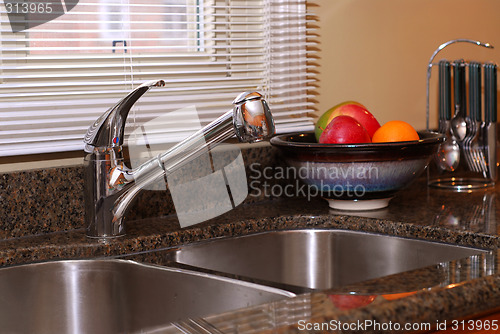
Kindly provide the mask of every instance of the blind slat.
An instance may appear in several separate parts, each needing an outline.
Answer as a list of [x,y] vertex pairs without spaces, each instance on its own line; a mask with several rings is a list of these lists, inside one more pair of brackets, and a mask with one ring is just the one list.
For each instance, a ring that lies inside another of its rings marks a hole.
[[[200,123],[205,124],[230,109],[232,100],[242,91],[257,90],[264,94],[272,110],[278,133],[312,129],[314,105],[315,66],[311,56],[315,54],[314,28],[315,16],[306,11],[306,0],[216,0],[199,2],[195,0],[168,0],[144,2],[137,0],[124,1],[117,4],[92,0],[80,0],[75,8],[55,20],[13,34],[4,5],[0,7],[0,156],[9,156],[78,150],[83,149],[83,137],[89,125],[106,110],[115,104],[133,88],[146,81],[163,78],[166,82],[166,87],[152,89],[133,106],[126,128],[131,133],[137,126],[189,106],[195,106]],[[166,120],[163,126],[150,133],[156,137],[182,138],[185,133],[195,130],[189,122],[180,125]]]

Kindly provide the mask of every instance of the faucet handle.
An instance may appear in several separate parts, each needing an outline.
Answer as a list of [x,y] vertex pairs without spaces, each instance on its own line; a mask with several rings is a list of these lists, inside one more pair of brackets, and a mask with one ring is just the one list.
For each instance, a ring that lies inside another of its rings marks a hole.
[[126,120],[131,108],[138,99],[153,87],[161,87],[165,86],[164,80],[152,80],[144,83],[137,87],[126,96],[119,101],[116,105],[109,109],[92,124],[88,130],[84,138],[85,148],[85,152],[91,153],[97,148],[105,149],[122,146],[124,141],[124,132]]
[[275,134],[275,127],[273,118],[269,106],[260,93],[247,91],[240,94],[233,102],[234,106],[233,113],[233,120],[234,130],[239,140],[243,142],[256,142],[268,139]]

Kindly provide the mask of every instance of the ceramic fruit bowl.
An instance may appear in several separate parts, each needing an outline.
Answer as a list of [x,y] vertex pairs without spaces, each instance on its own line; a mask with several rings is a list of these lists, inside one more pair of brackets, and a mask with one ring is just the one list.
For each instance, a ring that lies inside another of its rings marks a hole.
[[378,209],[388,206],[390,200],[396,192],[408,186],[420,176],[425,169],[445,138],[442,134],[431,132],[419,132],[420,140],[416,141],[385,143],[339,144],[321,144],[317,143],[313,132],[277,135],[270,140],[271,144],[279,149],[289,167],[295,169],[294,174],[310,187],[310,193],[318,193],[329,202],[330,207],[341,210],[367,210]]

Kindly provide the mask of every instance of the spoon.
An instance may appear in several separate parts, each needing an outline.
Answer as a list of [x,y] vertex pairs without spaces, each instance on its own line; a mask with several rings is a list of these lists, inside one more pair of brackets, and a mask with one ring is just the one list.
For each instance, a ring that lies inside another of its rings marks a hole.
[[456,111],[455,115],[451,121],[451,125],[452,133],[457,140],[457,141],[461,142],[466,138],[467,134],[467,128],[468,128],[466,119],[462,108],[458,105],[456,105]]
[[441,170],[453,172],[457,169],[460,161],[460,148],[457,142],[451,134],[448,130],[444,143],[441,144],[437,153],[436,154],[436,158],[438,165],[441,169]]
[[451,110],[451,80],[450,63],[444,59],[439,62],[439,132],[445,134],[446,134],[446,139],[440,146],[438,151],[435,156],[437,164],[441,170],[453,172],[458,167],[460,160],[460,148],[452,133],[450,128]]
[[451,126],[452,132],[456,140],[460,143],[466,138],[470,124],[468,124],[468,120],[466,117],[466,97],[465,92],[466,88],[465,75],[465,64],[463,59],[454,62],[454,90],[455,94],[454,98],[455,106],[455,114],[451,122]]

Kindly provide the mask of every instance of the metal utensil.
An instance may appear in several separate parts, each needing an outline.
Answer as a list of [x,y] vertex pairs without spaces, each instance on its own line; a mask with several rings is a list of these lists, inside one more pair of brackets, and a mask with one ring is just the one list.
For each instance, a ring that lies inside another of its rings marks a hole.
[[469,62],[469,117],[471,126],[470,127],[470,132],[464,142],[464,146],[465,154],[469,154],[469,169],[475,172],[481,172],[486,177],[487,168],[483,151],[479,144],[481,131],[482,118],[481,111],[481,64],[477,62]]
[[445,133],[446,130],[449,129],[449,125],[451,118],[451,76],[450,63],[444,59],[439,62],[439,129],[441,133]]
[[454,62],[454,95],[455,113],[453,118],[451,121],[451,128],[456,139],[460,143],[462,143],[466,136],[469,127],[466,116],[466,92],[465,69],[465,63],[463,59],[461,59]]
[[452,133],[454,138],[461,148],[465,162],[469,167],[472,163],[467,150],[464,146],[470,127],[470,121],[467,117],[466,93],[465,62],[463,59],[453,61],[454,69],[453,75],[454,85],[454,97],[455,113],[450,123]]
[[438,165],[441,170],[448,171],[453,171],[458,167],[460,159],[460,148],[457,142],[453,136],[450,129],[451,111],[451,74],[450,63],[446,60],[440,60],[439,65],[439,132],[446,135],[446,140],[440,147],[435,157]]
[[497,68],[495,64],[485,64],[485,76],[484,80],[485,86],[485,114],[484,141],[486,159],[488,168],[488,177],[495,182],[497,178],[497,154],[496,150],[497,138]]

